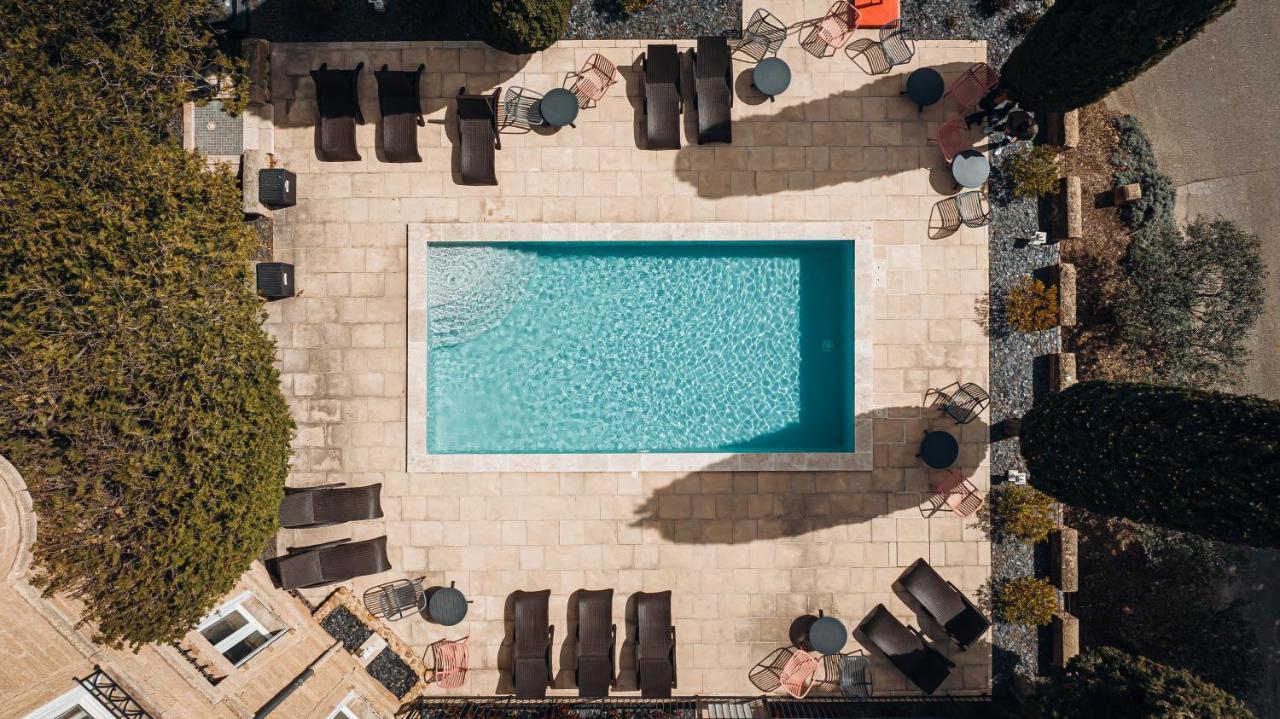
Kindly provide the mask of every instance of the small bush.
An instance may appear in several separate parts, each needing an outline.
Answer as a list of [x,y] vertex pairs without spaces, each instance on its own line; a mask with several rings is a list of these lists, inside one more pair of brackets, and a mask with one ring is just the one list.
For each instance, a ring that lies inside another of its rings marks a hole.
[[1033,198],[1050,194],[1054,191],[1059,176],[1056,151],[1045,145],[1024,146],[1012,153],[1004,164],[1004,170],[1013,186],[1013,194],[1018,197]]
[[561,38],[568,26],[572,0],[483,0],[476,4],[473,24],[480,39],[498,50],[514,54],[531,53],[545,49]]
[[1053,509],[1053,498],[1029,485],[1015,485],[1009,484],[1000,490],[994,504],[994,513],[1000,535],[1032,543],[1042,541],[1057,527]]
[[644,9],[650,4],[652,0],[620,0],[620,7],[624,15],[630,15],[638,12]]
[[1119,144],[1109,161],[1118,168],[1115,178],[1115,187],[1138,182],[1142,190],[1142,197],[1120,209],[1120,217],[1130,228],[1139,229],[1150,224],[1173,224],[1175,195],[1173,184],[1169,177],[1159,172],[1154,151],[1138,120],[1130,115],[1123,115],[1114,122],[1119,134]]
[[1055,588],[1049,580],[1043,578],[1027,577],[1019,577],[1005,583],[998,588],[995,599],[995,607],[1000,616],[1008,623],[1032,626],[1042,626],[1051,623],[1053,614],[1057,609],[1057,597]]
[[961,17],[957,15],[948,15],[944,21],[944,26],[948,31],[953,33],[959,31],[963,24],[963,21]]
[[1009,28],[1011,32],[1016,35],[1025,35],[1040,18],[1041,14],[1039,11],[1032,9],[1024,9],[1012,15],[1009,20]]
[[1042,281],[1030,278],[1025,278],[1010,290],[1005,303],[1005,320],[1011,327],[1023,332],[1035,332],[1047,330],[1057,325],[1059,318],[1059,304],[1058,289],[1056,285],[1047,285]]

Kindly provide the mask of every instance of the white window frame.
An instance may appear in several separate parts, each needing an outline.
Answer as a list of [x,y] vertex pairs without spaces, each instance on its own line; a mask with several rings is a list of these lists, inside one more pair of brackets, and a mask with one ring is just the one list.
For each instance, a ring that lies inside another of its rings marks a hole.
[[25,719],[55,719],[70,710],[78,707],[95,719],[114,719],[112,712],[101,704],[89,691],[82,686],[78,685],[69,691],[43,706],[26,715]]
[[279,636],[283,634],[284,630],[272,633],[242,605],[249,599],[256,599],[252,592],[245,591],[220,606],[203,619],[197,627],[197,631],[204,637],[204,631],[231,614],[239,614],[245,622],[243,626],[216,644],[210,643],[219,654],[225,657],[225,652],[256,632],[267,638],[264,642],[237,662],[233,663],[233,667],[239,667],[268,646]]
[[355,691],[350,691],[325,719],[362,719],[351,712],[347,705],[353,699],[360,697]]

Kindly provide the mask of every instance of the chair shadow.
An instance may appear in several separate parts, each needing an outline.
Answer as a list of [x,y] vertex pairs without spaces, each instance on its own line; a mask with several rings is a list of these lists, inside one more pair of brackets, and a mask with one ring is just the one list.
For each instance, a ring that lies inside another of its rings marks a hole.
[[636,594],[632,593],[627,599],[624,606],[624,639],[618,652],[617,663],[617,673],[613,692],[639,691],[637,671],[638,663],[637,655],[638,647],[638,607]]
[[497,662],[498,676],[494,692],[496,694],[514,694],[515,690],[513,673],[515,610],[515,594],[511,593],[505,598],[503,611],[504,627],[504,635],[498,651]]
[[553,678],[553,687],[557,689],[571,689],[577,686],[576,680],[577,652],[578,601],[583,589],[577,589],[569,595],[566,611],[566,622],[563,641],[560,648],[558,670]]

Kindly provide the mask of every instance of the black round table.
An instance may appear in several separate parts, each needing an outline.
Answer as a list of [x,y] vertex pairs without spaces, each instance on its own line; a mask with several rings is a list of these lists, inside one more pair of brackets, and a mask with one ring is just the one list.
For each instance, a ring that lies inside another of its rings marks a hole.
[[753,85],[762,93],[772,98],[783,93],[789,86],[791,79],[791,71],[787,62],[775,57],[769,57],[760,61],[753,70]]
[[944,94],[945,84],[942,74],[931,68],[923,67],[915,70],[908,76],[904,93],[914,102],[918,105],[918,111],[922,111],[924,107],[934,104],[940,100]]
[[824,655],[839,654],[848,640],[848,632],[846,628],[839,620],[833,617],[821,616],[810,626],[808,633],[809,643],[813,650]]
[[428,602],[428,613],[432,621],[445,626],[456,625],[465,618],[468,610],[468,604],[463,593],[452,586],[438,588],[433,591]]
[[572,92],[563,88],[556,88],[549,91],[539,102],[539,111],[545,123],[552,126],[559,127],[572,124],[578,115],[579,109],[578,99]]
[[981,187],[988,179],[990,172],[990,165],[986,156],[975,150],[966,150],[959,153],[952,162],[952,171],[956,184],[966,188],[974,188]]
[[927,431],[924,436],[920,445],[918,456],[930,467],[936,469],[944,469],[950,467],[957,459],[959,450],[958,443],[954,436],[944,431]]

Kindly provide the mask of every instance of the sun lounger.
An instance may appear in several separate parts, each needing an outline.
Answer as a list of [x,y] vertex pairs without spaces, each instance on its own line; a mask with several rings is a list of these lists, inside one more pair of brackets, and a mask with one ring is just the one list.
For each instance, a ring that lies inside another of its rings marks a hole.
[[676,639],[675,629],[671,622],[671,591],[653,593],[640,592],[636,594],[637,614],[637,671],[639,688],[643,697],[662,698],[671,696],[671,690],[677,686]]
[[382,120],[379,130],[382,143],[384,159],[388,162],[422,162],[417,145],[417,127],[425,125],[422,113],[419,91],[421,77],[426,65],[420,65],[416,71],[392,71],[384,64],[382,69],[374,72],[378,83],[379,103]]
[[903,587],[963,650],[985,634],[991,623],[973,603],[952,584],[941,577],[922,557],[916,561],[898,580]]
[[355,125],[365,123],[360,109],[358,95],[358,79],[363,67],[361,62],[354,70],[329,70],[326,63],[310,73],[316,86],[316,98],[319,117],[319,133],[317,155],[320,160],[328,162],[358,161],[362,158],[356,148]]
[[860,624],[858,628],[871,644],[885,654],[895,667],[927,694],[933,694],[948,676],[955,665],[942,654],[925,642],[919,632],[904,625],[881,604],[876,606]]
[[548,604],[550,589],[535,592],[517,591],[513,594],[515,616],[512,676],[517,698],[544,698],[551,679],[551,650],[555,628],[548,623]]
[[347,539],[316,545],[289,549],[287,555],[278,559],[278,570],[282,589],[291,589],[326,585],[358,577],[385,572],[392,568],[386,553],[387,538],[383,536],[375,539],[353,542]]
[[457,115],[458,135],[461,148],[461,176],[463,185],[497,185],[495,166],[496,151],[502,148],[498,130],[497,106],[501,88],[497,89],[492,95],[467,95],[464,88],[459,90],[457,98]]
[[680,69],[679,55],[675,44],[649,44],[643,59],[647,149],[680,149],[680,120],[682,104],[679,85]]
[[732,83],[732,60],[726,39],[722,36],[698,37],[694,60],[695,70],[695,107],[697,111],[699,130],[699,144],[718,142],[732,143],[731,109],[733,96]]
[[606,697],[614,681],[615,669],[616,626],[612,621],[613,589],[580,592],[578,598],[576,650],[577,649],[576,680],[580,695],[584,697]]

